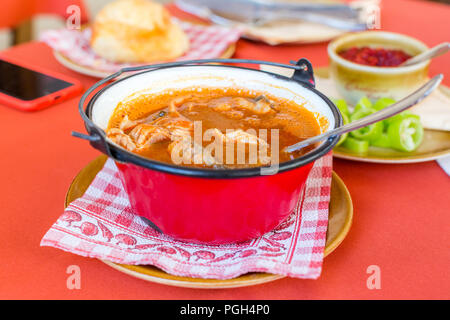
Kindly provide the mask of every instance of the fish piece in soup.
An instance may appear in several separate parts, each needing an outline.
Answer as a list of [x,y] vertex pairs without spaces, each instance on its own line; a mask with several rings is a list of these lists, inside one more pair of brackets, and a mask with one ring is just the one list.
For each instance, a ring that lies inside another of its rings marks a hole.
[[121,129],[117,128],[111,128],[108,132],[108,138],[112,140],[113,142],[126,149],[132,152],[136,150],[136,145],[133,141],[131,137],[123,132]]
[[138,145],[150,144],[159,142],[170,138],[170,134],[168,130],[164,128],[150,124],[140,124],[131,131],[129,135],[136,143]]

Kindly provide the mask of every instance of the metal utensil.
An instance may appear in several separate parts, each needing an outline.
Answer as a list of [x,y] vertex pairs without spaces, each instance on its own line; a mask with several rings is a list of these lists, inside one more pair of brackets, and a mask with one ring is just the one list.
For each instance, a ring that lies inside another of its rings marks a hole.
[[450,50],[450,43],[448,42],[444,42],[426,51],[407,60],[400,65],[403,66],[407,66],[419,63],[427,60],[441,55],[444,54]]
[[390,106],[383,109],[373,114],[327,132],[302,141],[293,145],[284,148],[284,152],[291,152],[296,151],[311,144],[319,142],[331,137],[339,136],[345,133],[359,129],[380,121],[395,115],[415,105],[428,96],[441,82],[443,78],[443,74],[439,74],[431,79],[423,86],[406,97]]
[[343,29],[349,31],[357,31],[367,29],[367,25],[359,20],[359,9],[354,8],[344,4],[328,4],[306,3],[301,4],[281,3],[271,3],[254,0],[229,0],[225,1],[211,0],[178,0],[174,2],[182,10],[211,21],[217,24],[231,26],[240,23],[256,26],[262,25],[272,21],[281,20],[308,21],[327,25],[334,28]]

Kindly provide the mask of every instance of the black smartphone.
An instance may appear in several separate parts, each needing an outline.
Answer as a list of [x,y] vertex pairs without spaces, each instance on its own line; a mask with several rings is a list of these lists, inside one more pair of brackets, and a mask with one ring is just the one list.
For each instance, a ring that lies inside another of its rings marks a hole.
[[27,65],[26,63],[13,61],[9,58],[0,58],[0,103],[9,106],[23,110],[29,111],[42,109],[69,98],[82,91],[82,86],[79,81],[57,73]]

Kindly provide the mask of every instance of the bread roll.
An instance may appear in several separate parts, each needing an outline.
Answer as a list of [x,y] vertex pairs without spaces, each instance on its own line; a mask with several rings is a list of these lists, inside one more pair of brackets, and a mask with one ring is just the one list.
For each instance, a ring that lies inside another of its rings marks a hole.
[[151,62],[172,60],[184,54],[189,49],[189,41],[186,35],[180,27],[172,21],[170,15],[166,9],[160,4],[145,0],[119,0],[106,5],[99,13],[95,19],[91,41],[91,45],[94,51],[100,56],[111,61],[123,63],[147,63]]

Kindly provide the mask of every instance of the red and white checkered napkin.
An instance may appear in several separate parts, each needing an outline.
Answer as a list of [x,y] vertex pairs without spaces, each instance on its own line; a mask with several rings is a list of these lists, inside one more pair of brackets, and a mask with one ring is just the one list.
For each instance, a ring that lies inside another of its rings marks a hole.
[[[98,56],[92,49],[90,45],[90,40],[92,32],[91,28],[86,28],[82,30],[61,29],[59,30],[50,30],[43,32],[40,36],[40,40],[44,42],[53,49],[61,53],[68,58],[79,65],[96,70],[113,73],[124,67],[136,66],[138,64],[122,64],[109,61]],[[190,48],[184,55],[175,61],[180,61],[196,59],[206,59],[219,58],[226,49],[240,38],[242,31],[238,29],[234,29],[218,26],[209,26],[177,21],[180,25],[187,35],[190,41]]]
[[314,279],[320,276],[328,222],[328,210],[332,171],[332,155],[328,154],[315,162],[295,212],[275,230],[261,237],[244,243],[216,246],[188,243],[175,240],[156,231],[145,223],[141,218],[134,214],[119,177],[117,168],[112,160],[108,160],[83,196],[71,203],[42,239],[41,246],[51,246],[83,256],[97,258],[122,264],[153,265],[173,275],[201,278],[230,279],[249,272],[265,272],[293,277]]

